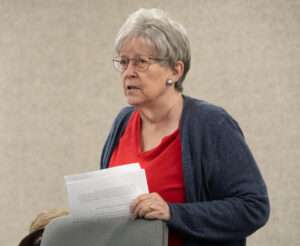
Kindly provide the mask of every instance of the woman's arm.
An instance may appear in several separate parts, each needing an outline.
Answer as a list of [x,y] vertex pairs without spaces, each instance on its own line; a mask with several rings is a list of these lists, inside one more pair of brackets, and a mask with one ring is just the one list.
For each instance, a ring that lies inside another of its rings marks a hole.
[[179,204],[170,204],[171,219],[168,222],[169,226],[184,232],[189,235],[208,240],[222,241],[243,239],[265,224],[269,216],[269,202],[266,187],[262,177],[254,159],[245,141],[242,133],[236,122],[229,117],[225,117],[217,123],[210,125],[212,134],[206,148],[205,153],[201,154],[201,161],[206,163],[191,163],[194,165],[202,165],[206,168],[207,182],[207,186],[209,197],[208,201]]

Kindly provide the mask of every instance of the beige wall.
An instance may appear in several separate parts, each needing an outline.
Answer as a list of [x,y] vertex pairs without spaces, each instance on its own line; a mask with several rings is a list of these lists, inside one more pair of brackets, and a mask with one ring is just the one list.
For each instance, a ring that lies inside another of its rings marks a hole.
[[67,207],[63,175],[97,169],[100,150],[108,130],[115,115],[124,103],[118,74],[112,69],[111,58],[114,53],[112,47],[116,32],[128,14],[140,7],[161,7],[186,26],[192,45],[192,69],[185,83],[185,93],[224,106],[239,122],[255,155],[268,186],[272,205],[272,212],[269,224],[250,238],[249,245],[258,246],[295,245],[300,242],[300,235],[299,152],[300,60],[300,1],[296,0],[200,0],[188,1],[174,0],[170,1],[152,0],[118,1],[84,0],[0,0],[0,198],[0,245],[15,246],[26,233],[31,219],[44,208]]

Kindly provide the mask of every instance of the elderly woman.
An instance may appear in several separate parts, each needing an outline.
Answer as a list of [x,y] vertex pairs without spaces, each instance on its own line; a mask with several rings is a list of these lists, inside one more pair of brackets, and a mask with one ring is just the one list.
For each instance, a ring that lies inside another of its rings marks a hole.
[[246,237],[265,224],[269,215],[269,204],[266,186],[254,159],[245,141],[243,134],[236,121],[221,108],[200,100],[189,97],[182,94],[182,85],[190,66],[190,47],[186,32],[182,26],[169,18],[164,12],[156,9],[147,10],[140,9],[129,17],[119,31],[115,44],[117,56],[113,58],[113,64],[120,73],[125,97],[130,106],[123,109],[116,118],[102,152],[101,161],[101,168],[108,168],[137,161],[145,169],[150,193],[139,196],[132,203],[131,210],[134,218],[156,219],[165,220],[169,228],[169,246],[219,245],[234,246],[246,245]]

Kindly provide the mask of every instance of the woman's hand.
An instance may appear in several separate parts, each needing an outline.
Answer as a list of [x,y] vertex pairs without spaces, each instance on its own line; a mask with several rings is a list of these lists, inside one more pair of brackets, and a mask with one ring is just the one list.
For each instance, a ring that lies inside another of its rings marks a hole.
[[170,211],[169,206],[165,200],[157,193],[152,193],[148,194],[143,194],[137,197],[132,203],[130,207],[130,209],[132,213],[134,219],[138,218],[153,219],[158,219],[162,220],[167,221],[170,219]]

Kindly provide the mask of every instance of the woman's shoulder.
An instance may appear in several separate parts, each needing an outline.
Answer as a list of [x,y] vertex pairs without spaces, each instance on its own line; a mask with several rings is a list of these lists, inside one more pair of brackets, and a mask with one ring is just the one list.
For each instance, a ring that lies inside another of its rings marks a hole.
[[114,124],[113,125],[118,127],[119,126],[121,125],[128,120],[130,116],[134,110],[135,109],[131,106],[127,106],[123,108],[122,108],[117,115],[114,121]]
[[123,107],[118,114],[117,117],[121,117],[120,118],[130,115],[134,110],[135,109],[131,106],[125,106],[127,107]]
[[225,119],[232,119],[231,115],[222,107],[206,101],[194,98],[188,96],[184,96],[185,103],[184,104],[184,113],[187,117],[207,122],[219,122],[224,120]]
[[183,125],[199,131],[204,131],[208,134],[211,133],[216,134],[220,132],[236,130],[242,132],[237,121],[223,108],[214,104],[210,103],[206,101],[190,97],[185,97],[185,103],[183,115]]

